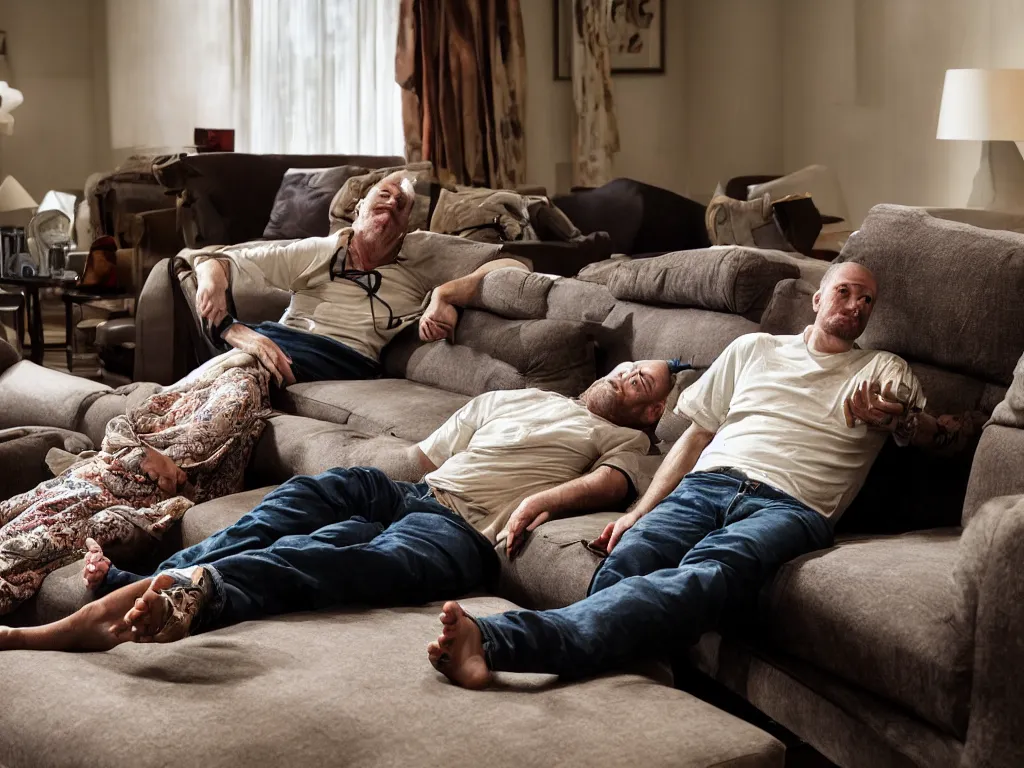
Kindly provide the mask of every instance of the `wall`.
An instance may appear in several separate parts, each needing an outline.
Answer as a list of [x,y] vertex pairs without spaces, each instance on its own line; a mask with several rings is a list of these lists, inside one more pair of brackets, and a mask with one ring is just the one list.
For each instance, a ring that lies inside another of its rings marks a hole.
[[1024,0],[784,0],[784,166],[790,171],[816,161],[836,168],[855,224],[859,222],[871,206],[881,201],[918,205],[965,205],[980,155],[980,142],[938,141],[935,135],[945,69],[968,67],[1024,67]]
[[[665,0],[665,74],[656,75],[614,75],[613,85],[622,149],[615,159],[614,172],[699,198],[709,198],[718,181],[734,175],[775,171],[782,167],[781,84],[781,0]],[[526,118],[528,179],[552,190],[564,189],[568,183],[567,171],[558,167],[571,162],[572,94],[570,83],[553,80],[553,0],[522,0],[528,71]]]
[[196,125],[215,128],[234,126],[234,104],[231,97],[232,35],[232,3],[227,0],[106,0],[109,55],[110,111],[114,117],[110,138],[115,160],[119,161],[136,150],[172,151],[194,143],[193,130]]
[[0,136],[0,177],[13,174],[38,201],[48,189],[82,190],[88,174],[111,167],[106,74],[106,32],[103,0],[0,0],[0,28],[7,32],[8,82],[23,92],[25,101],[14,113],[15,124],[12,136]]

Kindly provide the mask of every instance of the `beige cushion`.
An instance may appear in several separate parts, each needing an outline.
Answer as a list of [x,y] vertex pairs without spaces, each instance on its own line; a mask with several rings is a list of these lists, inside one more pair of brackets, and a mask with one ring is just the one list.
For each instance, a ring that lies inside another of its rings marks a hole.
[[330,208],[330,232],[333,233],[345,227],[351,226],[356,216],[356,204],[365,197],[373,185],[392,173],[401,170],[407,171],[412,177],[416,195],[407,228],[409,232],[429,229],[432,201],[436,201],[441,186],[435,175],[432,162],[426,161],[399,166],[383,168],[361,175],[349,178],[333,198]]
[[872,270],[880,285],[880,300],[861,339],[862,346],[887,350],[905,358],[933,364],[1008,386],[1012,379],[1014,366],[1024,346],[1024,247],[1024,234],[986,229],[932,217],[922,210],[892,205],[879,205],[872,209],[859,232],[848,241],[840,260],[860,262]]
[[612,295],[619,299],[648,303],[664,303],[741,314],[764,308],[778,280],[799,277],[799,269],[786,261],[767,259],[758,249],[735,246],[681,251],[647,259],[636,259],[619,264],[609,276],[607,284]]
[[[426,661],[425,646],[438,632],[439,603],[422,607],[306,613],[246,623],[169,644],[125,644],[106,654],[11,652],[0,653],[0,675],[6,692],[22,705],[0,707],[0,763],[11,766],[131,765],[141,767],[201,764],[207,768],[350,764],[394,768],[401,766],[484,765],[494,768],[569,761],[580,765],[703,768],[726,765],[782,768],[785,747],[762,731],[646,674],[619,671],[568,686],[542,675],[502,676],[500,688],[473,693],[448,684]],[[497,598],[466,599],[467,609],[480,616],[515,607]]]
[[82,416],[93,399],[112,390],[106,385],[45,368],[24,360],[11,366],[0,375],[0,429],[21,426],[46,426],[77,430]]
[[541,319],[547,315],[547,296],[556,280],[546,275],[538,274],[515,268],[493,270],[484,276],[477,291],[469,302],[468,307],[485,310],[508,319]]
[[658,440],[663,443],[673,443],[680,438],[685,431],[691,424],[691,420],[685,416],[674,411],[681,392],[698,380],[704,371],[693,368],[676,373],[673,378],[673,386],[666,401],[666,407],[664,413],[656,426],[655,433]]
[[797,279],[787,279],[779,282],[775,287],[771,298],[761,318],[761,331],[775,335],[790,335],[801,333],[808,325],[815,323],[816,315],[812,305],[812,298],[817,289],[813,283]]
[[272,393],[273,401],[278,408],[284,411],[313,419],[347,425],[358,432],[374,435],[390,435],[414,442],[424,439],[471,398],[466,395],[460,394],[402,379],[385,378],[365,381],[332,381],[298,384]]
[[388,345],[384,361],[386,373],[472,397],[493,390],[536,387],[575,397],[596,378],[593,349],[583,323],[549,319],[527,320],[509,320],[480,310],[466,310],[455,331],[456,345],[445,341],[425,343],[419,340],[416,328],[410,328]]
[[972,662],[972,628],[954,620],[953,611],[958,598],[952,574],[958,551],[959,529],[941,529],[897,536],[851,539],[827,551],[804,556],[785,565],[765,592],[764,609],[774,642],[786,653],[835,674],[885,698],[898,702],[939,728],[962,739],[966,731]]

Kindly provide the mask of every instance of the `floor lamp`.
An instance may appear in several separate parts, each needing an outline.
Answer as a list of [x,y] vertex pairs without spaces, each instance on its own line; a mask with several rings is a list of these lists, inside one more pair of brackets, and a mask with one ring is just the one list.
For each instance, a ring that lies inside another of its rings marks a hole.
[[936,138],[948,140],[979,140],[983,142],[980,166],[976,174],[968,206],[993,210],[1024,212],[1024,159],[1015,142],[1024,140],[1024,69],[985,70],[981,69],[952,69],[946,71]]

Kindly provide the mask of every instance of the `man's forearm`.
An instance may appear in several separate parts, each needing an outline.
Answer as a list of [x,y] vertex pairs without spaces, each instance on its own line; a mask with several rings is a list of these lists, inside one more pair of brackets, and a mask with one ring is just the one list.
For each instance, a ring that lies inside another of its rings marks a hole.
[[435,293],[439,299],[458,307],[464,307],[470,302],[476,293],[484,276],[490,272],[505,268],[514,268],[527,271],[524,265],[514,259],[500,259],[483,265],[470,274],[443,284],[435,289]]
[[625,499],[629,491],[629,483],[623,473],[609,466],[603,466],[585,475],[540,493],[535,496],[552,518],[570,516],[572,513],[613,508]]
[[677,486],[684,476],[692,470],[701,454],[715,434],[692,424],[672,448],[659,468],[646,492],[633,509],[634,513],[641,516],[646,514],[656,506]]
[[225,290],[229,287],[230,273],[230,268],[227,259],[211,256],[206,258],[195,266],[197,282],[201,284],[205,281],[209,281],[212,285]]

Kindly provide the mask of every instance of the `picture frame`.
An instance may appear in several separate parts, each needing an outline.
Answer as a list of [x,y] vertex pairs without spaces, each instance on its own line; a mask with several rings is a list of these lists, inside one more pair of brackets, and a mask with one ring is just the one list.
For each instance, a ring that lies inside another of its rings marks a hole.
[[[663,74],[665,70],[665,21],[666,5],[665,0],[611,0],[609,7],[610,18],[611,74]],[[572,0],[552,0],[554,40],[554,80],[571,80],[572,36]]]

